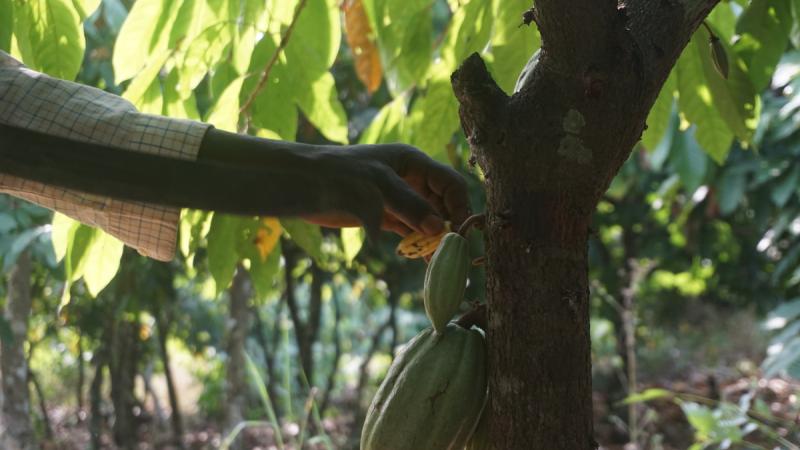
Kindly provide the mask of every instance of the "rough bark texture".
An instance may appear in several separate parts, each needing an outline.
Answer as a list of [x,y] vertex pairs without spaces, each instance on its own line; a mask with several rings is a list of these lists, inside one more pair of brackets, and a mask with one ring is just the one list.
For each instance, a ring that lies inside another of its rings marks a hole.
[[8,278],[8,287],[4,318],[11,326],[12,341],[3,340],[0,346],[0,370],[2,374],[2,415],[0,415],[0,448],[8,450],[32,450],[37,448],[34,432],[30,418],[30,397],[28,387],[28,366],[24,346],[27,339],[28,319],[31,309],[31,260],[27,251],[20,255]]
[[[223,435],[230,433],[237,425],[243,421],[246,404],[245,344],[249,326],[249,309],[248,305],[251,295],[251,286],[248,272],[243,268],[239,266],[229,291],[230,300],[229,313],[226,330],[226,350],[227,356],[225,394],[225,430]],[[233,449],[241,448],[241,439],[237,439],[231,447]]]
[[491,394],[490,440],[497,449],[596,449],[592,434],[591,374],[589,325],[587,241],[592,213],[600,197],[641,136],[649,109],[685,44],[717,0],[644,0],[628,4],[610,0],[582,0],[566,3],[554,0],[536,0],[535,19],[544,40],[539,61],[517,93],[510,96],[498,89],[477,53],[468,58],[451,79],[460,105],[461,122],[476,159],[486,176],[487,204],[487,294],[489,305],[490,388]]

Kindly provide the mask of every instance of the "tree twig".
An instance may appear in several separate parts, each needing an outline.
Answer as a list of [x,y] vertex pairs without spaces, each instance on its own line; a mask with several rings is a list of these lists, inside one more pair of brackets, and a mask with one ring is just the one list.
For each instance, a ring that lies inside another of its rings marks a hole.
[[307,0],[301,0],[295,9],[291,22],[282,36],[278,46],[262,72],[258,82],[255,88],[250,94],[240,109],[240,115],[245,116],[246,123],[249,123],[249,112],[255,99],[264,88],[269,78],[270,73],[281,53],[287,45],[301,12],[307,4]]

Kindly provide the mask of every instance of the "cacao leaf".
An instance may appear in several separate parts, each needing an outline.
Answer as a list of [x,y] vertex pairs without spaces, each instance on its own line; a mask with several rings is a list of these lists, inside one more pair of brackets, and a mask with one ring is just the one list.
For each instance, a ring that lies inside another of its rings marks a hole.
[[280,238],[282,230],[279,219],[268,217],[262,219],[255,238],[254,243],[257,249],[262,262],[266,260],[275,247]]
[[380,86],[383,74],[379,51],[373,40],[373,31],[361,0],[348,0],[343,4],[345,32],[348,44],[352,50],[357,76],[365,86],[370,94],[375,92]]

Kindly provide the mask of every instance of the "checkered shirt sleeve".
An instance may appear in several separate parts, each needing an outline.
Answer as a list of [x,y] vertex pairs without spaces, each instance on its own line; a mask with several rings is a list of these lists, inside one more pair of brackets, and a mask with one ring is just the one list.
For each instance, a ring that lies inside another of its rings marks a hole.
[[[122,149],[195,161],[203,137],[209,126],[202,123],[139,113],[127,100],[94,88],[67,81],[55,79],[29,69],[7,54],[0,51],[0,123],[79,141],[100,144]],[[62,213],[86,224],[100,228],[147,256],[164,261],[171,260],[175,253],[180,210],[140,202],[124,201],[60,188],[11,176],[0,174],[0,191],[32,202]]]

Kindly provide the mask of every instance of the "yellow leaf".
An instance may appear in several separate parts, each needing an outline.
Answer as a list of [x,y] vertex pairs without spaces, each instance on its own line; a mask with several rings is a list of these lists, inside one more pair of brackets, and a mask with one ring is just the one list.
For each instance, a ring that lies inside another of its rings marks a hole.
[[277,218],[267,217],[269,218],[262,218],[261,225],[257,231],[257,234],[254,243],[259,253],[260,259],[264,262],[276,245],[281,235],[281,226],[279,221]]
[[348,44],[352,51],[355,62],[356,73],[370,94],[376,91],[380,86],[382,78],[382,70],[379,52],[373,40],[371,27],[361,0],[346,0],[343,5],[345,20],[345,31]]

